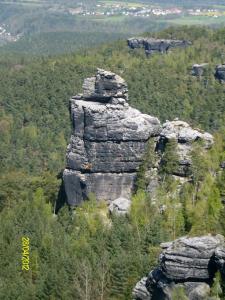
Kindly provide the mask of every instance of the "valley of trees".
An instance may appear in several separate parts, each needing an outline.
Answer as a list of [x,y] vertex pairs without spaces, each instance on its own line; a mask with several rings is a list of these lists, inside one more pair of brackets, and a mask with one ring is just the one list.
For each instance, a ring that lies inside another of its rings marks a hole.
[[[0,160],[1,164],[0,187],[0,256],[0,299],[28,299],[125,300],[131,299],[132,288],[138,280],[156,265],[161,242],[172,240],[182,235],[225,234],[225,170],[219,166],[225,159],[225,86],[214,79],[214,70],[216,65],[224,62],[225,46],[225,29],[214,30],[205,28],[183,27],[179,29],[171,28],[154,35],[162,37],[173,37],[192,40],[193,45],[185,49],[177,49],[167,55],[157,54],[147,59],[142,48],[134,51],[129,50],[123,40],[76,53],[46,58],[23,57],[13,53],[0,56]],[[90,199],[75,211],[70,211],[65,204],[56,214],[57,201],[62,205],[65,197],[61,182],[61,174],[65,164],[65,154],[71,130],[69,118],[69,98],[81,91],[83,79],[93,74],[98,66],[116,72],[128,81],[130,104],[143,112],[159,117],[162,122],[177,117],[214,134],[215,143],[212,149],[206,153],[200,153],[197,143],[192,154],[193,163],[191,180],[178,189],[178,182],[168,174],[176,167],[172,143],[165,155],[161,173],[164,179],[156,195],[157,202],[153,204],[150,196],[146,191],[146,183],[143,174],[154,158],[146,154],[138,175],[137,190],[133,198],[130,216],[108,216],[105,202],[96,202],[94,195],[90,195]],[[21,270],[21,239],[24,235],[30,237],[30,270],[26,272]],[[210,65],[207,74],[198,79],[190,74],[192,64],[206,62]],[[225,299],[224,292],[219,299]]]

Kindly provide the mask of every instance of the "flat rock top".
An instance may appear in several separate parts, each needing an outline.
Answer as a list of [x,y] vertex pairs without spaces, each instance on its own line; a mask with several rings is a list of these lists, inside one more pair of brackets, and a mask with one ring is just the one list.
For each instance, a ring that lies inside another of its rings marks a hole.
[[175,139],[179,141],[188,142],[192,142],[198,139],[200,139],[206,142],[208,146],[213,144],[213,136],[210,134],[206,132],[201,131],[198,129],[194,129],[187,123],[186,122],[175,119],[174,121],[167,121],[167,122],[163,124],[163,129],[160,135],[168,139]]
[[210,258],[213,253],[214,253],[219,246],[223,247],[224,243],[224,237],[221,235],[211,236],[213,235],[207,235],[209,236],[195,237],[187,238],[189,237],[183,237],[174,241],[170,243],[162,244],[163,252],[165,254],[172,255],[176,255],[188,257],[198,257],[203,259],[206,258]]

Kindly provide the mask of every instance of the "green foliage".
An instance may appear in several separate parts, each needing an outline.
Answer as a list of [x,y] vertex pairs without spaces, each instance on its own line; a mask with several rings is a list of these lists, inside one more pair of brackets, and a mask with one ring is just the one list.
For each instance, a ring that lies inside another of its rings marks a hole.
[[[2,141],[0,145],[1,170],[0,185],[0,211],[1,257],[0,264],[1,274],[0,299],[93,299],[119,299],[123,300],[130,299],[133,286],[145,274],[156,265],[161,242],[172,240],[184,234],[225,233],[225,211],[223,205],[225,176],[219,165],[224,158],[224,86],[217,82],[212,75],[207,74],[207,84],[189,75],[190,66],[194,63],[206,61],[213,65],[221,62],[221,54],[224,49],[224,43],[220,32],[207,29],[182,28],[172,30],[174,36],[187,38],[193,40],[193,46],[184,50],[178,49],[164,56],[156,55],[147,59],[142,51],[130,51],[122,41],[70,55],[45,59],[41,58],[29,59],[12,56],[0,58],[0,130]],[[154,166],[156,158],[149,155],[154,147],[154,143],[149,145],[144,161],[139,170],[136,193],[133,198],[130,216],[108,216],[106,204],[95,200],[94,196],[90,195],[89,200],[73,212],[64,207],[55,216],[54,209],[60,183],[56,177],[65,166],[65,150],[68,143],[71,129],[69,123],[68,100],[71,95],[80,92],[83,79],[93,74],[97,66],[117,72],[128,81],[131,105],[147,113],[157,116],[163,121],[177,116],[212,132],[219,131],[215,136],[215,146],[209,151],[200,151],[201,147],[197,143],[192,155],[193,167],[191,180],[182,186],[169,175],[177,169],[174,141],[167,143],[161,168],[162,182],[154,200],[146,192],[146,170]],[[26,273],[21,271],[21,239],[25,234],[30,238],[30,270]],[[186,299],[179,289],[174,295],[175,299]],[[171,29],[158,35],[166,37],[171,33]]]
[[163,174],[173,174],[177,172],[178,165],[177,148],[177,141],[174,139],[170,139],[166,144],[162,159],[160,168],[160,172]]
[[172,293],[172,300],[188,300],[188,296],[187,298],[184,288],[182,286],[178,286],[176,287],[175,287]]
[[222,296],[222,291],[221,280],[222,282],[221,276],[219,272],[218,271],[215,275],[215,276],[213,280],[213,284],[211,288],[211,295],[213,298],[211,299],[220,300],[220,296]]
[[148,181],[146,172],[151,168],[155,166],[157,157],[156,158],[155,149],[155,143],[154,139],[150,139],[146,147],[147,148],[144,155],[143,160],[140,166],[139,167],[137,174],[137,180],[136,185],[137,189],[145,191],[147,187]]

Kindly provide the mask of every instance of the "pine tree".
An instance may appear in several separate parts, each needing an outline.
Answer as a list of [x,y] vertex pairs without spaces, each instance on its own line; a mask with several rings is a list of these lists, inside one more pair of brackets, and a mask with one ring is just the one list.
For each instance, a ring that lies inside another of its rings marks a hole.
[[161,159],[160,172],[162,174],[172,174],[176,173],[178,166],[179,166],[178,161],[177,146],[177,142],[175,139],[171,139],[166,143],[165,150],[163,154],[162,161]]

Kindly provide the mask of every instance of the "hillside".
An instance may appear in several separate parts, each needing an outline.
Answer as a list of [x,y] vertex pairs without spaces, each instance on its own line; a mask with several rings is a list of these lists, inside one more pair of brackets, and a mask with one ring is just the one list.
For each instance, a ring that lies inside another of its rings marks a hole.
[[[220,165],[225,159],[224,153],[225,107],[225,86],[214,78],[215,66],[224,62],[225,45],[224,40],[225,29],[214,30],[200,27],[168,28],[159,33],[145,35],[158,37],[184,39],[192,41],[192,46],[182,49],[176,49],[164,55],[156,54],[149,58],[145,56],[143,49],[129,50],[125,39],[69,54],[47,58],[37,58],[18,56],[12,53],[0,57],[0,129],[1,135],[0,154],[1,162],[0,193],[2,258],[7,253],[10,259],[1,261],[2,276],[2,284],[0,288],[0,299],[99,299],[122,300],[131,298],[132,288],[141,277],[156,266],[160,243],[178,238],[182,235],[225,234],[224,212],[224,169]],[[197,145],[192,154],[193,162],[193,174],[192,182],[184,185],[177,194],[177,183],[168,174],[167,168],[172,167],[165,159],[174,155],[173,142],[164,158],[165,168],[162,172],[163,183],[157,194],[157,205],[152,205],[151,198],[143,189],[144,173],[151,158],[147,154],[140,170],[138,192],[134,195],[130,216],[116,216],[108,217],[105,203],[96,203],[94,195],[73,214],[64,206],[55,216],[56,200],[65,201],[65,196],[61,184],[61,173],[65,166],[65,153],[71,131],[71,125],[69,119],[69,98],[81,91],[83,80],[96,72],[96,68],[102,68],[113,71],[123,77],[129,85],[129,104],[143,112],[159,118],[162,123],[178,117],[201,130],[209,131],[215,138],[215,146],[206,153],[199,151],[201,145]],[[21,236],[29,236],[32,248],[30,260],[31,270],[26,273],[22,272],[20,264],[21,256],[20,250]],[[191,68],[194,63],[208,63],[209,67],[205,75],[201,77],[191,76]],[[161,209],[165,205],[168,209],[163,214]]]

